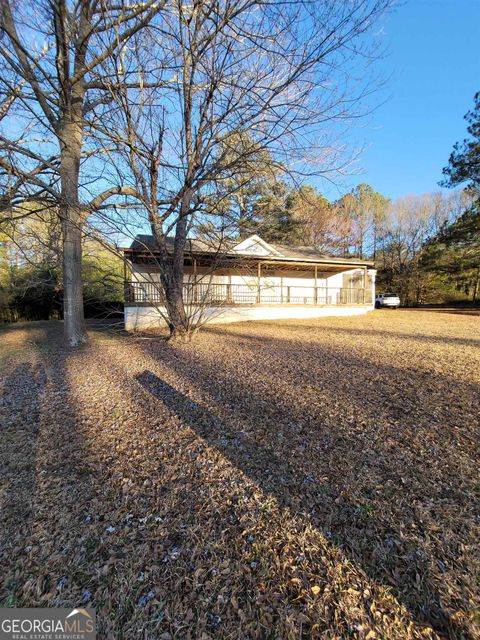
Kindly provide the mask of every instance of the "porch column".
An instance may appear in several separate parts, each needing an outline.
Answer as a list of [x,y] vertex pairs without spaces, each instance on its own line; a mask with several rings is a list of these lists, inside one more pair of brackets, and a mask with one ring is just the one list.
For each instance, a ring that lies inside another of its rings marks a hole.
[[125,257],[124,256],[123,263],[123,270],[124,292],[124,302],[128,303],[132,301],[130,299],[131,295],[129,284],[127,281],[127,266]]
[[363,295],[362,304],[365,304],[366,298],[366,290],[368,281],[367,274],[367,268],[368,267],[364,266],[363,279]]
[[192,298],[193,302],[197,302],[198,295],[197,278],[197,262],[195,258],[193,258],[193,277],[192,294]]
[[261,263],[259,262],[257,266],[257,303],[258,305],[261,301]]
[[318,302],[318,274],[317,265],[315,265],[314,270],[315,275],[314,276],[314,304],[316,305]]

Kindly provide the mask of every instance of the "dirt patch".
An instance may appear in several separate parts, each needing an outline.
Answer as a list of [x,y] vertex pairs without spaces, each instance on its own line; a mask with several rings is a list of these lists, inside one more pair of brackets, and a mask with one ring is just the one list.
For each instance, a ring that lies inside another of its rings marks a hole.
[[405,311],[401,313],[385,310],[359,317],[241,324],[206,329],[188,346],[92,331],[88,347],[69,354],[62,349],[60,326],[51,323],[22,325],[3,332],[0,463],[2,606],[68,606],[87,604],[96,607],[100,638],[239,638],[479,638],[478,558],[478,423],[480,355],[477,318]]

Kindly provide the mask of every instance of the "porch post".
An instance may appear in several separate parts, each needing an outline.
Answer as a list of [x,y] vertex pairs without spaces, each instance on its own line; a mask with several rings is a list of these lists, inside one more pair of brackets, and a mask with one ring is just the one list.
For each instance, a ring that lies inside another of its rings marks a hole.
[[317,265],[315,265],[314,270],[315,274],[314,279],[314,304],[316,305],[318,302],[318,274]]
[[261,301],[261,264],[262,263],[258,262],[257,269],[257,303],[258,305]]
[[[188,281],[189,281],[191,288],[191,299],[195,304],[198,300],[197,269],[197,264],[196,260],[193,256],[192,258],[193,274],[190,274]],[[193,275],[193,281],[191,276]]]
[[123,269],[124,291],[124,302],[130,302],[130,294],[129,287],[127,281],[127,268],[125,256],[124,254],[123,265]]
[[363,297],[362,304],[365,304],[366,297],[366,293],[367,283],[368,282],[367,277],[367,268],[368,267],[364,266],[363,279]]

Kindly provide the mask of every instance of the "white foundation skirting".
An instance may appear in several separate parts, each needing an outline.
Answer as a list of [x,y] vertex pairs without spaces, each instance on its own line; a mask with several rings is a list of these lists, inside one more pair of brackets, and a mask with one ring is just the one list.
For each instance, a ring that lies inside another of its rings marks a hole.
[[[204,311],[204,316],[211,323],[222,324],[242,321],[288,319],[304,319],[331,316],[351,316],[363,314],[373,309],[373,305],[337,306],[327,306],[323,307],[286,305],[280,306],[270,305],[272,306],[233,306],[211,307]],[[126,331],[138,331],[149,329],[166,327],[166,323],[159,311],[155,307],[141,306],[125,306],[124,310],[125,326]]]

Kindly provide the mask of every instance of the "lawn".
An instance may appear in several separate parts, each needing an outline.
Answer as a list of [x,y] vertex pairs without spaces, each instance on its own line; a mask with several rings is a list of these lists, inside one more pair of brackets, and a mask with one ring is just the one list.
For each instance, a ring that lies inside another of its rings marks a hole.
[[384,310],[361,317],[240,324],[206,329],[188,346],[91,330],[89,346],[71,354],[63,350],[59,323],[20,324],[1,330],[0,546],[0,602],[2,606],[91,606],[96,609],[100,639],[245,639],[356,638],[480,638],[478,588],[479,480],[480,318],[455,314]]

